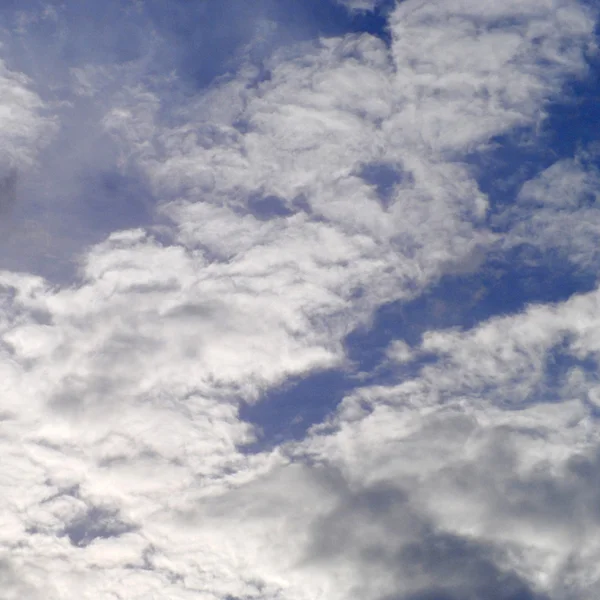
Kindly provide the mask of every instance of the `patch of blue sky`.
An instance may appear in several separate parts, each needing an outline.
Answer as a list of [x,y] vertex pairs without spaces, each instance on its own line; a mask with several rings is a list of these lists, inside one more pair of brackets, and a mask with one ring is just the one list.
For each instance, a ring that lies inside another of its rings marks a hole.
[[[600,154],[596,151],[600,138],[600,55],[593,49],[586,57],[589,70],[583,78],[567,81],[558,97],[551,99],[544,108],[545,117],[537,130],[530,128],[517,128],[505,134],[492,138],[489,151],[476,152],[468,158],[468,162],[473,166],[480,189],[487,194],[490,202],[487,225],[496,231],[503,231],[503,223],[498,217],[513,203],[522,185],[561,159],[570,159],[581,153],[596,149],[591,160],[596,166],[600,166]],[[596,25],[595,36],[600,36],[600,26]]]
[[313,425],[322,422],[333,409],[357,383],[351,374],[343,370],[329,370],[288,381],[279,388],[269,391],[257,404],[243,404],[240,408],[240,417],[245,421],[252,423],[256,428],[257,440],[245,447],[245,452],[259,452],[285,442],[302,439]]
[[389,0],[381,3],[375,11],[350,12],[334,0],[258,0],[254,2],[231,0],[224,2],[174,0],[168,3],[152,0],[142,3],[109,1],[100,3],[56,3],[44,4],[40,2],[4,3],[0,10],[0,19],[6,32],[11,34],[11,47],[5,49],[5,53],[16,68],[32,75],[50,67],[79,66],[86,64],[117,64],[140,58],[147,51],[154,37],[166,41],[154,57],[156,72],[164,72],[173,69],[195,89],[202,89],[218,77],[231,72],[251,53],[254,59],[264,58],[278,47],[300,41],[353,33],[369,33],[389,42],[386,15],[396,2]]
[[[123,171],[116,162],[117,152],[113,142],[94,123],[95,113],[84,100],[81,105],[75,105],[56,133],[52,143],[40,152],[39,165],[34,171],[18,174],[16,185],[16,200],[8,217],[12,225],[12,234],[0,240],[0,267],[36,273],[58,282],[70,281],[76,276],[77,258],[86,247],[99,242],[114,230],[153,225],[156,220],[153,208],[155,200],[144,180],[131,171]],[[19,239],[24,235],[29,240],[25,252]],[[40,232],[30,239],[23,228]]]
[[[474,272],[444,276],[413,300],[386,304],[377,310],[369,327],[355,330],[345,340],[347,356],[355,368],[311,375],[269,396],[266,402],[257,404],[242,412],[244,418],[259,426],[262,436],[257,447],[263,448],[278,443],[287,436],[297,439],[335,410],[342,397],[356,386],[414,377],[422,367],[436,359],[431,356],[422,356],[404,365],[388,365],[387,351],[393,340],[402,340],[410,346],[418,346],[425,332],[445,328],[469,329],[494,316],[520,313],[530,304],[563,302],[575,294],[592,291],[597,283],[597,268],[576,266],[560,251],[539,247],[533,242],[490,253]],[[481,190],[489,196],[490,208],[487,226],[498,234],[506,231],[506,221],[500,217],[515,204],[521,186],[561,159],[571,159],[579,153],[591,150],[587,161],[597,167],[600,154],[594,148],[600,140],[600,61],[590,56],[590,71],[585,79],[568,83],[561,95],[546,106],[547,116],[540,131],[518,129],[494,139],[490,149],[469,158]],[[551,400],[556,394],[555,388],[576,368],[587,372],[594,366],[557,350],[552,353],[538,396]],[[402,180],[401,172],[387,165],[365,168],[361,176],[376,188],[381,201],[385,204],[394,186]],[[363,377],[357,380],[356,373],[362,373]]]
[[[421,354],[401,365],[388,363],[387,351],[393,341],[402,340],[412,347],[418,347],[425,332],[449,328],[469,329],[494,316],[519,313],[530,304],[564,301],[576,293],[591,291],[597,281],[593,274],[577,272],[565,259],[537,252],[535,256],[526,249],[517,249],[504,256],[491,257],[473,274],[444,276],[421,295],[408,302],[400,301],[387,304],[377,310],[370,326],[352,331],[345,340],[346,353],[353,368],[312,374],[267,394],[263,401],[242,409],[240,417],[258,426],[260,433],[259,442],[248,448],[259,450],[276,445],[283,439],[301,439],[313,425],[317,424],[334,411],[343,397],[355,388],[368,384],[387,385],[416,377],[423,367],[437,360],[433,355]],[[574,360],[557,349],[553,356],[556,364],[548,365],[548,390],[552,389],[553,378],[565,377]]]
[[410,346],[419,346],[425,332],[439,329],[454,328],[469,329],[494,316],[520,313],[528,304],[564,301],[574,294],[589,291],[594,287],[595,279],[592,275],[574,271],[567,262],[555,256],[554,261],[549,254],[542,256],[540,252],[529,252],[525,249],[516,249],[505,255],[489,257],[477,272],[463,275],[445,275],[421,295],[408,302],[394,302],[380,307],[376,312],[372,325],[369,329],[353,331],[346,339],[348,356],[363,370],[372,370],[384,359],[386,347],[395,339],[401,339]]
[[473,166],[480,189],[489,196],[490,206],[487,225],[496,231],[503,231],[503,223],[498,217],[513,203],[522,185],[561,159],[570,159],[581,153],[590,153],[589,163],[600,167],[600,155],[596,148],[600,139],[600,61],[590,61],[590,74],[585,80],[571,83],[566,86],[564,95],[547,106],[547,117],[538,133],[528,129],[517,129],[491,140],[491,150],[469,156],[469,161]]
[[412,180],[410,173],[404,172],[401,166],[382,162],[365,164],[359,173],[360,177],[369,184],[374,186],[378,197],[383,207],[387,208],[392,200],[397,185],[408,182]]
[[172,40],[175,51],[173,56],[180,74],[195,88],[201,88],[207,85],[216,77],[224,75],[235,70],[241,60],[246,60],[249,52],[253,61],[261,61],[279,47],[296,42],[351,33],[369,33],[389,42],[389,34],[385,15],[394,4],[393,0],[382,3],[376,11],[351,13],[336,2],[329,0],[260,0],[250,3],[243,0],[231,0],[227,2],[198,2],[191,4],[182,0],[178,0],[167,4],[157,1],[149,2],[145,9],[155,28]]

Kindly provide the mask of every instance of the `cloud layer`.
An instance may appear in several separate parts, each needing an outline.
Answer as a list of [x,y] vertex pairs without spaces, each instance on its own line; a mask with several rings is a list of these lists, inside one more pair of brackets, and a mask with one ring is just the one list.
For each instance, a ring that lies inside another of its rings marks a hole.
[[[490,159],[500,138],[519,130],[535,145],[550,102],[560,100],[565,82],[588,76],[596,16],[584,4],[538,0],[497,3],[465,0],[407,1],[396,4],[387,16],[390,39],[359,33],[259,46],[276,26],[264,21],[222,75],[192,90],[182,57],[190,48],[165,48],[179,38],[155,25],[153,7],[132,2],[122,17],[103,47],[93,30],[88,55],[77,54],[71,9],[29,7],[4,14],[7,62],[0,72],[0,197],[0,217],[7,232],[0,283],[1,488],[6,507],[0,518],[0,582],[6,598],[134,598],[453,600],[563,600],[593,597],[600,589],[597,501],[600,307],[598,290],[452,329],[425,328],[417,342],[397,330],[373,372],[361,372],[348,353],[349,334],[370,326],[381,307],[417,301],[444,278],[488,276],[486,259],[530,247],[540,256],[559,256],[574,269],[595,274],[598,174],[593,147],[555,162],[524,184],[507,205],[493,211],[479,183],[475,157]],[[328,371],[342,372],[353,389],[299,440],[259,445],[260,425],[242,418],[246,406],[264,406],[263,419],[269,419],[268,395],[290,382]],[[35,48],[46,35],[56,42],[40,60],[18,62],[16,49],[28,38]],[[344,2],[349,10],[376,10],[377,2]]]

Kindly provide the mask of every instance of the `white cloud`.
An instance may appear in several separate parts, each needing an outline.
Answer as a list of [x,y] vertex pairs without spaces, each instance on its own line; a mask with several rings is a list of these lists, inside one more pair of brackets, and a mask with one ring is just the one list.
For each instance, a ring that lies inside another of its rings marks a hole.
[[2,154],[1,159],[3,167],[18,169],[31,166],[40,147],[47,141],[48,135],[52,133],[52,121],[44,113],[44,105],[42,101],[30,88],[31,82],[24,76],[7,68],[4,62],[0,62],[0,128],[2,132]]
[[[396,571],[389,586],[417,585],[468,594],[483,593],[476,581],[466,582],[460,569],[468,570],[470,544],[477,544],[479,557],[494,556],[493,565],[519,575],[529,585],[552,598],[583,597],[600,588],[600,574],[597,570],[598,546],[597,488],[594,477],[600,445],[595,414],[588,399],[596,394],[598,299],[597,291],[555,307],[532,307],[524,314],[490,321],[470,332],[439,332],[426,337],[421,350],[439,353],[441,360],[436,365],[422,367],[419,376],[393,387],[363,388],[345,399],[331,424],[315,428],[312,438],[296,449],[298,454],[340,468],[351,485],[361,489],[387,489],[390,510],[432,523],[433,528],[419,534],[413,562],[405,550],[413,538],[407,532],[391,537],[383,523],[369,551],[378,558],[362,581],[370,581],[378,567],[389,567],[393,556]],[[337,552],[357,570],[364,568],[362,555],[369,547],[369,539],[354,529],[337,542]],[[437,580],[433,560],[452,567],[452,551],[464,556],[454,582]],[[573,366],[557,377],[554,353],[558,345],[565,357],[593,362],[585,371]],[[507,591],[489,590],[500,598],[512,597]],[[552,378],[555,389],[544,389],[545,378]],[[429,548],[428,536],[439,540]]]
[[501,225],[510,227],[504,242],[505,247],[516,247],[523,245],[538,247],[544,252],[557,251],[577,267],[587,270],[594,270],[597,262],[597,251],[600,228],[600,213],[597,207],[599,199],[600,177],[596,168],[581,156],[556,162],[533,179],[525,183],[519,193],[517,204],[499,216],[498,220]]
[[381,4],[381,0],[335,0],[340,4],[352,11],[371,11],[375,10],[378,5]]
[[[593,424],[597,385],[583,367],[565,375],[552,406],[530,405],[546,399],[548,363],[557,344],[575,360],[596,360],[599,324],[596,292],[559,306],[533,307],[521,315],[492,320],[468,332],[430,332],[414,352],[400,341],[390,346],[390,359],[407,364],[428,352],[440,358],[404,384],[359,389],[344,401],[336,415],[301,443],[253,455],[243,452],[255,432],[238,417],[240,401],[254,402],[288,378],[345,364],[344,337],[387,301],[412,298],[442,275],[472,269],[493,238],[483,227],[487,204],[462,159],[517,125],[534,125],[545,100],[558,92],[566,77],[583,73],[582,53],[593,26],[577,3],[556,8],[545,2],[493,4],[457,2],[400,3],[391,18],[394,39],[391,51],[372,36],[350,36],[282,50],[268,61],[268,79],[249,66],[191,102],[166,93],[176,78],[133,84],[133,76],[117,92],[110,68],[73,70],[77,102],[95,101],[93,131],[115,136],[121,166],[147,179],[167,225],[114,232],[80,256],[80,278],[67,286],[11,271],[1,272],[0,350],[2,493],[8,509],[2,517],[0,545],[7,558],[0,570],[8,596],[104,598],[388,598],[425,600],[437,590],[443,597],[534,598],[537,587],[557,598],[580,597],[597,586],[597,493],[585,474],[595,471],[597,438]],[[367,165],[384,165],[397,176],[388,200],[362,174]],[[552,171],[522,192],[522,202],[556,187]],[[268,198],[276,210],[258,211],[256,203]],[[102,158],[113,147],[99,135]]]

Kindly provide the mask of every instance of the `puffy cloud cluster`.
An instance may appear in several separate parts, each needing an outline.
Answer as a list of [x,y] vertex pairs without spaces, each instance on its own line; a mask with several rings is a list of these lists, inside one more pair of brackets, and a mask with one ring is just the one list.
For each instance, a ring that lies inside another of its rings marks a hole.
[[[377,557],[361,581],[379,581],[376,570],[383,567],[390,578],[388,597],[582,598],[598,592],[597,460],[600,442],[597,429],[598,297],[597,291],[554,306],[536,306],[519,315],[494,319],[468,332],[450,331],[429,333],[414,354],[435,355],[437,362],[420,367],[418,376],[395,385],[362,388],[346,398],[330,422],[315,428],[312,437],[294,450],[300,454],[343,471],[345,480],[364,494],[384,494],[370,506],[377,517],[362,526],[380,528],[374,538],[352,528],[343,534],[351,541],[337,543],[336,551],[361,568],[363,552]],[[390,535],[398,525],[391,515],[426,528],[419,533]]]
[[523,245],[537,247],[545,253],[555,252],[569,260],[576,269],[595,273],[600,222],[596,205],[599,199],[600,177],[597,168],[594,164],[594,153],[584,152],[573,159],[565,159],[556,162],[522,187],[518,196],[516,204],[498,216],[498,224],[504,228],[509,227],[510,233],[503,242],[507,248]]
[[[428,331],[414,348],[397,339],[385,355],[396,381],[355,387],[325,422],[315,425],[302,440],[251,454],[256,428],[239,417],[241,403],[257,403],[284,381],[331,368],[352,370],[343,345],[348,333],[369,322],[378,306],[416,297],[444,275],[477,271],[488,248],[511,248],[533,238],[544,250],[563,250],[574,263],[582,263],[595,243],[597,172],[580,157],[557,163],[525,185],[504,217],[506,232],[486,228],[487,202],[466,159],[516,127],[534,127],[567,78],[584,75],[594,27],[592,14],[579,4],[541,1],[493,3],[460,0],[399,2],[390,17],[391,47],[370,35],[351,35],[281,49],[259,66],[250,63],[191,99],[178,92],[176,77],[160,77],[141,59],[124,66],[84,66],[73,72],[72,95],[91,103],[102,168],[115,148],[121,168],[158,202],[153,226],[117,230],[79,255],[79,277],[66,285],[10,269],[0,273],[1,492],[7,506],[0,517],[0,581],[6,597],[53,598],[368,598],[376,600],[531,600],[587,598],[600,591],[597,478],[599,447],[596,423],[600,391],[596,377],[600,320],[597,291],[555,305],[532,306],[520,314],[493,318],[468,330]],[[50,122],[41,103],[19,75],[7,72],[5,147],[28,165]],[[583,234],[567,243],[555,233],[576,223]],[[85,165],[93,164],[94,143],[86,147]],[[372,9],[372,3],[347,3],[351,9]],[[52,180],[53,172],[41,157],[38,165]]]

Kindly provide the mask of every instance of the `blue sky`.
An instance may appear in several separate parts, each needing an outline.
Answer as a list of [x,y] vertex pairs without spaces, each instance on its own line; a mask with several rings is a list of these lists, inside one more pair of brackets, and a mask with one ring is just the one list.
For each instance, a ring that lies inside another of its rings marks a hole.
[[600,312],[598,281],[600,179],[598,6],[576,1],[403,0],[111,1],[103,3],[5,2],[0,9],[0,399],[1,493],[6,502],[0,539],[0,583],[10,598],[126,598],[448,600],[584,600],[600,593],[598,504]]

